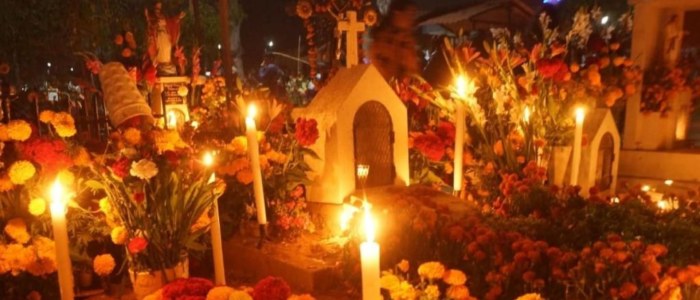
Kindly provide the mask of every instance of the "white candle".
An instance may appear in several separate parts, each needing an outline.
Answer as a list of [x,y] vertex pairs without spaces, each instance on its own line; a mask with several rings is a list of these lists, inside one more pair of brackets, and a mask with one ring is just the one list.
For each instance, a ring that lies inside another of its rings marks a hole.
[[[215,280],[215,285],[226,285],[225,272],[222,244],[221,229],[219,216],[218,199],[214,199],[213,204],[213,216],[211,222],[210,235],[211,233],[212,253],[214,266]],[[212,153],[206,152],[202,161],[205,166],[209,167],[213,165],[214,161]],[[215,173],[213,171],[208,183],[212,184],[215,183],[216,179]]]
[[578,185],[579,170],[581,161],[583,125],[585,117],[585,112],[584,108],[580,107],[575,109],[575,128],[573,146],[573,157],[571,170],[570,183],[573,186]]
[[523,114],[523,120],[525,124],[529,124],[531,113],[530,109],[527,105],[524,109]]
[[455,102],[455,141],[453,171],[453,190],[457,193],[461,190],[463,178],[463,168],[464,160],[463,156],[464,152],[464,137],[466,125],[465,122],[465,103],[467,95],[467,80],[462,74],[456,78],[455,86],[457,98]]
[[251,104],[248,109],[248,115],[245,120],[246,126],[246,132],[248,144],[248,149],[250,162],[253,175],[253,179],[255,202],[257,213],[257,218],[259,225],[267,225],[265,204],[259,153],[259,148],[257,135],[258,135],[254,117],[255,117],[256,111],[255,106]]
[[380,253],[378,243],[374,242],[375,229],[375,225],[370,213],[369,206],[365,203],[365,218],[364,222],[366,241],[360,245],[361,267],[363,300],[378,300],[382,299],[380,289],[380,263],[379,265]]
[[51,201],[50,208],[55,244],[58,276],[61,298],[62,300],[74,299],[73,278],[71,262],[69,253],[69,243],[66,219],[67,201],[65,193],[61,184],[58,179],[53,184],[50,191]]
[[177,116],[175,112],[171,110],[167,114],[167,129],[173,130],[177,129],[178,124]]

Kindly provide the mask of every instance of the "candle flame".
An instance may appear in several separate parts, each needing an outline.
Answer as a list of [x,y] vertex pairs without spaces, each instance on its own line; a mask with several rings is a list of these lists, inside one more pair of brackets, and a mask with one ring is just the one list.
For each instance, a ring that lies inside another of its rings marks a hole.
[[575,109],[575,113],[576,123],[583,123],[585,116],[586,111],[584,107],[578,107]]
[[357,174],[358,178],[364,179],[367,178],[369,171],[370,166],[369,165],[359,164],[357,166]]
[[370,211],[371,206],[367,203],[365,203],[364,208],[365,209],[364,214],[364,225],[366,241],[369,242],[373,242],[375,238],[375,235],[376,225]]
[[254,104],[250,104],[248,107],[248,113],[247,117],[250,118],[255,118],[256,114],[257,114],[257,110]]
[[63,187],[58,178],[56,178],[50,189],[50,198],[52,210],[57,212],[65,209],[65,191]]
[[177,127],[177,117],[174,111],[170,110],[167,115],[168,127],[171,129],[173,129]]
[[458,98],[470,102],[469,105],[473,104],[474,100],[473,101],[472,96],[476,91],[476,87],[475,82],[471,80],[464,74],[459,74],[455,79],[455,93]]
[[214,157],[212,153],[210,152],[206,152],[203,157],[202,162],[205,166],[209,167],[213,165],[214,161]]
[[657,202],[657,207],[662,210],[667,210],[671,208],[669,201],[665,199],[663,199]]
[[645,192],[649,192],[651,189],[649,185],[644,185],[641,187],[641,191]]
[[340,227],[341,231],[346,231],[349,227],[349,223],[355,213],[358,209],[355,206],[347,204],[343,204],[343,207],[340,216]]
[[460,74],[455,80],[455,86],[457,95],[461,98],[466,98],[467,81],[465,77],[465,76]]
[[530,108],[527,105],[524,109],[523,114],[523,118],[525,123],[529,123],[530,118],[531,114]]

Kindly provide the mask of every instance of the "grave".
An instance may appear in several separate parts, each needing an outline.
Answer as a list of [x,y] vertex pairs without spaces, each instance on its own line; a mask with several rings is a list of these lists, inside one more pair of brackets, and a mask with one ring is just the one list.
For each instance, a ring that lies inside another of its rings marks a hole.
[[[663,116],[660,112],[641,112],[641,92],[628,99],[626,110],[624,134],[622,142],[623,149],[620,156],[620,175],[625,181],[655,183],[662,182],[667,179],[688,183],[700,181],[700,169],[686,167],[700,160],[700,153],[679,147],[686,143],[691,104],[689,92],[681,92],[669,101],[671,110]],[[631,1],[634,6],[634,20],[645,20],[634,24],[631,57],[645,70],[656,64],[673,64],[673,58],[678,56],[681,46],[670,52],[663,49],[670,39],[669,35],[676,31],[670,28],[671,19],[676,16],[678,24],[683,24],[686,13],[692,10],[700,10],[700,0],[674,1],[658,0]],[[679,41],[682,45],[682,34]]]

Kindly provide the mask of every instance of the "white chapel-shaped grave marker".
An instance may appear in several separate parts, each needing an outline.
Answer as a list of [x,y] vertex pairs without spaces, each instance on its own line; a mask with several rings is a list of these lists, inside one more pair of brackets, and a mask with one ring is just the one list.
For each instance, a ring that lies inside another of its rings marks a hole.
[[346,12],[346,19],[338,21],[338,31],[342,33],[345,32],[346,36],[346,67],[349,68],[353,66],[358,65],[359,61],[358,46],[358,33],[365,31],[365,23],[357,21],[357,12],[352,10]]

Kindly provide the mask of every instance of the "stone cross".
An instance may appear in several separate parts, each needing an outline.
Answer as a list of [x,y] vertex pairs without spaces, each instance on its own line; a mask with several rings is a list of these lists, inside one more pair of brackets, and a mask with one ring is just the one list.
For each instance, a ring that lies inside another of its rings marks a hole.
[[338,22],[338,29],[341,33],[346,31],[346,67],[349,68],[353,66],[358,65],[359,58],[358,51],[358,32],[363,32],[365,29],[365,24],[361,22],[357,22],[357,11],[346,11],[346,15],[345,19]]

